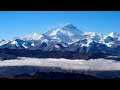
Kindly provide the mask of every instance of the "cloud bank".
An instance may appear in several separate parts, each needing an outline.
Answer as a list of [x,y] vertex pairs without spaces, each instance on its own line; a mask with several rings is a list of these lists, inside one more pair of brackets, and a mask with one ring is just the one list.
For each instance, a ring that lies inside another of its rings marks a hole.
[[80,60],[76,59],[76,60],[65,59],[61,58],[62,59],[57,59],[49,58],[45,59],[31,58],[27,58],[23,57],[19,59],[22,59],[20,60],[10,60],[0,61],[0,65],[1,67],[4,66],[21,66],[25,65],[30,66],[43,66],[58,67],[63,69],[72,70],[96,70],[100,71],[107,70],[120,70],[120,61],[111,60],[101,59],[96,59],[84,60]]

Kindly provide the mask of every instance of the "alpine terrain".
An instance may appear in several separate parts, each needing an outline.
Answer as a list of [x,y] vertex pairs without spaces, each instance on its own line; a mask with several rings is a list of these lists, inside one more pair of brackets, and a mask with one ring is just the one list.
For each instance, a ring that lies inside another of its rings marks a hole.
[[[111,33],[107,35],[103,35],[102,33],[92,32],[84,32],[79,29],[73,25],[71,24],[69,24],[65,26],[60,28],[55,28],[50,30],[45,33],[41,34],[35,33],[27,35],[23,37],[17,37],[7,41],[5,40],[1,40],[0,43],[1,55],[2,60],[5,56],[6,59],[8,56],[11,57],[11,55],[17,57],[17,56],[28,57],[34,57],[43,58],[41,57],[48,58],[50,57],[55,58],[72,58],[70,59],[79,58],[79,59],[82,58],[86,59],[93,58],[99,58],[103,57],[108,59],[110,58],[114,58],[118,60],[120,52],[120,36],[119,34],[115,32],[111,32]],[[24,53],[22,56],[21,52]],[[38,53],[36,54],[31,54],[33,53]],[[39,54],[41,53],[46,53],[44,54]],[[14,52],[10,51],[13,50],[14,50]],[[29,51],[29,55],[27,54]],[[117,57],[117,58],[115,57],[116,55]],[[48,54],[49,53],[51,54]],[[108,56],[109,55],[111,56]]]

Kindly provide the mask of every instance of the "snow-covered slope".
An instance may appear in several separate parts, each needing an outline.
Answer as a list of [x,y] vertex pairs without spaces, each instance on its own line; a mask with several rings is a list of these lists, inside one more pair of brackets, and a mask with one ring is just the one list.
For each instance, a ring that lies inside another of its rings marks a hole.
[[119,38],[120,36],[118,33],[112,32],[107,36],[109,36],[113,38]]
[[77,28],[71,24],[68,25],[61,28],[56,28],[49,31],[43,34],[46,35],[52,38],[53,39],[57,39],[59,41],[63,42],[68,43],[79,40],[81,38],[82,32],[83,31],[81,31]]
[[26,36],[22,38],[25,40],[40,40],[43,36],[41,34],[34,33],[32,34],[26,35]]
[[[41,34],[35,33],[27,35],[23,37],[18,37],[8,41],[2,40],[0,42],[0,48],[20,49],[40,50],[48,51],[52,51],[56,50],[61,51],[65,51],[82,52],[107,52],[111,50],[112,51],[110,52],[115,51],[115,48],[118,48],[116,49],[118,52],[120,45],[120,35],[118,33],[112,32],[110,34],[106,35],[100,34],[102,33],[92,32],[83,32],[79,29],[73,25],[71,24],[69,24],[65,26],[60,28],[56,28],[52,29],[45,33]],[[108,50],[109,48],[110,50]]]
[[31,41],[35,41],[40,40],[44,42],[49,42],[47,41],[51,39],[47,36],[41,34],[35,33],[27,35],[21,38],[24,40]]
[[86,32],[83,34],[84,38],[91,40],[90,39],[97,42],[102,42],[103,40],[103,36],[104,38],[103,34],[94,32]]
[[4,45],[4,44],[8,43],[8,41],[2,40],[0,42],[0,46]]
[[108,47],[112,47],[112,46],[115,42],[120,41],[120,35],[118,33],[112,32],[108,35],[106,36],[104,36],[104,42],[102,42],[108,46]]

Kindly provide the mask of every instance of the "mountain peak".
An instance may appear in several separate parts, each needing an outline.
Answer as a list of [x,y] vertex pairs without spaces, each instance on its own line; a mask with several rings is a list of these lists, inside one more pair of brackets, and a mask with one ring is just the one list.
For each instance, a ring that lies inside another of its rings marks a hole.
[[39,34],[34,32],[33,35],[34,36],[39,35]]
[[83,33],[83,32],[72,24],[69,24],[65,26],[62,28],[62,30],[67,31],[69,31],[74,34],[78,34],[79,35]]
[[66,25],[62,28],[67,28],[76,29],[78,28],[73,25],[73,24],[70,24]]
[[29,40],[38,40],[43,37],[42,35],[37,33],[32,33],[34,34],[29,34],[24,37],[24,39]]
[[108,36],[112,37],[113,38],[119,38],[120,35],[119,34],[115,32],[111,32]]
[[116,33],[117,32],[112,32],[108,35],[115,35]]
[[69,43],[70,42],[78,40],[81,38],[83,32],[73,25],[71,24],[69,24],[61,28],[59,28],[53,29],[43,34],[52,38],[56,37],[54,38],[59,38],[60,41]]
[[68,24],[64,26],[68,26],[71,27],[72,26],[73,27],[75,25],[71,24]]

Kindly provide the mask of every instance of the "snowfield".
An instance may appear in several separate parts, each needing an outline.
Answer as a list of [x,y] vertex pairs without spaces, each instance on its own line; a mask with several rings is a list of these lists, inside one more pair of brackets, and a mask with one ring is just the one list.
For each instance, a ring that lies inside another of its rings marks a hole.
[[94,59],[86,60],[81,60],[75,59],[77,60],[62,59],[64,58],[58,59],[49,58],[45,59],[31,58],[20,57],[20,61],[19,59],[14,60],[10,60],[0,61],[0,65],[1,67],[4,66],[44,66],[57,67],[68,70],[91,70],[95,71],[94,70],[98,71],[111,70],[120,70],[120,61],[111,60],[101,59],[96,59],[92,60]]

